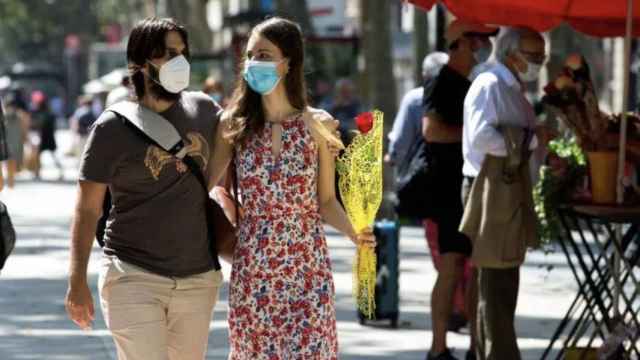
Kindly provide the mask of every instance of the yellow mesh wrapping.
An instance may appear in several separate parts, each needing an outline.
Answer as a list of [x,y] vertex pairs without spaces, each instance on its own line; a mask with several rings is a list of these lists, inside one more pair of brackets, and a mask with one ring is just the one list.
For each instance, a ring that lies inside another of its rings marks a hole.
[[[337,161],[337,169],[339,176],[338,184],[342,200],[347,214],[356,231],[360,232],[375,222],[376,215],[381,203],[383,190],[382,175],[383,114],[382,112],[375,110],[373,114],[373,127],[368,133],[356,135],[352,142],[346,149],[344,153]],[[372,318],[375,310],[376,258],[374,249],[358,245],[357,253],[353,264],[354,286],[353,293],[359,310],[368,318]]]

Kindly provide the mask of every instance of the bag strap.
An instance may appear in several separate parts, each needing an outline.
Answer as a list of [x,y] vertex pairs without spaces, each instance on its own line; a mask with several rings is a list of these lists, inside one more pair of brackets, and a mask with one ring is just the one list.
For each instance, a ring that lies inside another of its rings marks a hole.
[[173,125],[167,119],[155,112],[137,103],[130,101],[121,101],[109,107],[106,111],[114,112],[127,120],[126,124],[131,125],[131,128],[138,133],[143,135],[146,139],[160,148],[168,152],[179,159],[183,159],[187,154],[182,137]]

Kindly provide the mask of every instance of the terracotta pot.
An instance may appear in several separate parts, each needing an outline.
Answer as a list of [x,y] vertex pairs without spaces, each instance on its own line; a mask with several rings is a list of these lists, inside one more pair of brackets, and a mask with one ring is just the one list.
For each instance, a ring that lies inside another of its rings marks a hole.
[[587,152],[590,168],[590,179],[593,202],[599,204],[616,204],[616,188],[618,153],[614,151],[600,151],[596,152]]
[[593,348],[576,347],[572,347],[565,350],[565,360],[597,360],[597,350]]

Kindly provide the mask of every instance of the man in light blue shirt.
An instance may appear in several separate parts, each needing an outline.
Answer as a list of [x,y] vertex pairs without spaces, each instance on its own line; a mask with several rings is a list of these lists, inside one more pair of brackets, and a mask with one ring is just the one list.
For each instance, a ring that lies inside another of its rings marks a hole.
[[[385,160],[395,166],[410,161],[409,157],[411,152],[422,138],[422,123],[423,109],[422,104],[424,88],[421,86],[411,90],[404,95],[395,118],[392,131],[388,134],[389,144],[389,148]],[[437,76],[442,66],[448,62],[448,54],[441,52],[433,52],[425,57],[422,66],[422,76],[424,81]]]

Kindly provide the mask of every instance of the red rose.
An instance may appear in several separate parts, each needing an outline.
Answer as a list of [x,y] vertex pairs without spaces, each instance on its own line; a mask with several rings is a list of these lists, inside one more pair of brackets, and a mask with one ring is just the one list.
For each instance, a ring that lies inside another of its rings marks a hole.
[[360,133],[365,134],[371,130],[373,126],[373,114],[370,112],[366,112],[358,115],[355,120],[356,120],[356,124]]

